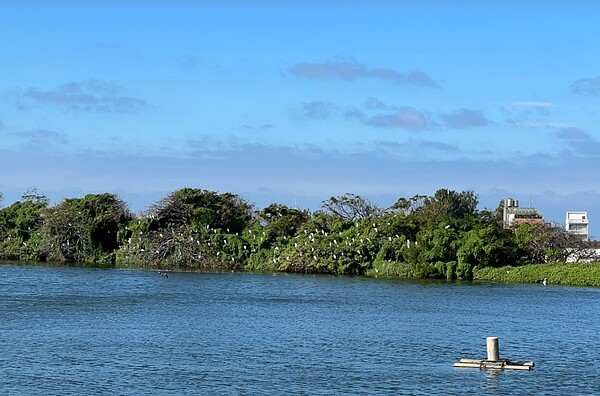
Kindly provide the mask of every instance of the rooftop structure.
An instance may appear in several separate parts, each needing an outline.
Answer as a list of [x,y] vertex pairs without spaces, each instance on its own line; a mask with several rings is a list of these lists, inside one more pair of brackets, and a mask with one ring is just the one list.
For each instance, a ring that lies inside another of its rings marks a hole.
[[519,207],[519,201],[511,198],[507,198],[504,203],[503,214],[503,222],[504,228],[511,228],[516,227],[523,223],[536,224],[544,224],[545,222],[542,215],[536,209],[531,207],[527,208],[523,208]]
[[578,237],[585,241],[589,241],[589,221],[588,216],[586,211],[567,211],[566,213],[565,230],[570,234]]

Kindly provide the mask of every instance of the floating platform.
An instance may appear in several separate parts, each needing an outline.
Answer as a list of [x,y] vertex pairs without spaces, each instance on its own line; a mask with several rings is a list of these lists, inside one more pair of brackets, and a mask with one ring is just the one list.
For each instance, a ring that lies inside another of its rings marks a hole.
[[526,361],[514,361],[506,360],[492,361],[484,359],[460,359],[460,361],[453,364],[453,367],[460,368],[476,368],[490,370],[531,370],[532,366],[533,368],[535,363]]
[[487,359],[462,359],[458,362],[453,364],[453,367],[460,368],[476,368],[490,370],[531,370],[535,363],[528,361],[512,361],[505,359],[500,359],[498,337],[486,337],[487,349]]

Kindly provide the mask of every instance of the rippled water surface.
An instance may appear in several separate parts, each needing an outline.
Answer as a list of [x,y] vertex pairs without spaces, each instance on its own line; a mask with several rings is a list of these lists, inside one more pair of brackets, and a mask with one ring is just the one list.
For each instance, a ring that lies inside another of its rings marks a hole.
[[[480,285],[342,277],[247,274],[169,274],[168,279],[148,271],[110,270],[0,264],[0,393],[4,395],[162,395],[369,394],[418,394],[571,395],[600,394],[600,289],[533,285]],[[477,369],[454,369],[451,364],[463,357],[486,358],[486,336],[499,336],[501,357],[536,362],[533,371],[484,372]]]

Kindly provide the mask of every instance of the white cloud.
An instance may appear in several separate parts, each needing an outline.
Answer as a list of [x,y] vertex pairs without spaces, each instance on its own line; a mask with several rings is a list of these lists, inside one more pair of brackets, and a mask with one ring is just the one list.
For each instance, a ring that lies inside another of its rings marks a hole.
[[474,127],[485,126],[491,123],[488,119],[484,116],[482,111],[462,108],[452,113],[446,114],[442,114],[441,116],[447,128],[465,129]]
[[11,136],[24,140],[24,143],[20,145],[26,150],[33,150],[50,152],[68,145],[69,144],[69,140],[66,135],[54,131],[43,129],[39,129],[35,130],[30,130],[10,133]]
[[409,72],[401,72],[391,68],[369,68],[365,65],[353,59],[337,58],[333,60],[320,63],[298,63],[289,68],[290,73],[295,76],[310,79],[318,80],[339,79],[348,81],[352,81],[361,78],[373,78],[400,84],[420,86],[426,86],[438,88],[438,84],[432,80],[430,76],[424,72],[418,70],[414,70]]
[[549,102],[539,101],[515,101],[510,103],[511,106],[528,107],[554,107],[553,103]]
[[600,77],[596,77],[594,78],[585,78],[577,80],[570,86],[571,91],[575,93],[580,94],[595,96],[600,96]]
[[310,102],[306,102],[302,104],[301,113],[302,118],[316,120],[324,120],[330,118],[335,107],[333,103],[326,101],[312,101]]
[[111,113],[133,113],[141,111],[149,105],[145,100],[126,95],[125,88],[116,84],[95,79],[91,79],[83,82],[73,82],[64,84],[53,90],[42,90],[37,88],[31,87],[22,92],[17,94],[17,101],[20,107],[29,108],[28,104],[36,104],[46,106],[53,106],[68,111],[98,112]]
[[518,122],[516,121],[511,124],[533,127],[556,128],[565,128],[574,127],[574,124],[570,122],[558,121],[526,121]]
[[427,119],[424,114],[411,107],[402,107],[392,113],[369,116],[355,108],[349,109],[346,113],[346,118],[358,120],[365,124],[376,128],[397,129],[405,129],[415,131],[421,131],[426,129],[428,124]]
[[556,133],[557,137],[567,142],[568,146],[573,152],[574,155],[596,157],[596,158],[600,156],[600,142],[594,139],[586,132],[580,128],[572,127],[562,128]]

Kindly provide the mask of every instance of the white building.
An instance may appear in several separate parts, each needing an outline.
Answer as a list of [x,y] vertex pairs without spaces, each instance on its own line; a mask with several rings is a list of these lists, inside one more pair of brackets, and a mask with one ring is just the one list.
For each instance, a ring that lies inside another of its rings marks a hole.
[[589,240],[589,221],[588,217],[587,212],[583,211],[567,211],[566,213],[565,230],[570,234],[575,235],[581,238],[582,240],[587,241]]

